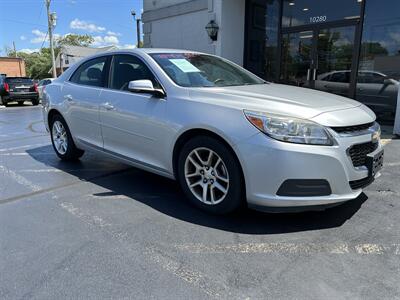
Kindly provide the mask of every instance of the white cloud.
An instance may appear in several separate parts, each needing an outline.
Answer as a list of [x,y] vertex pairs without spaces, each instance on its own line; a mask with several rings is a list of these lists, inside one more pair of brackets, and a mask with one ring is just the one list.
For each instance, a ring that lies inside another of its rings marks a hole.
[[121,48],[126,49],[133,49],[137,47],[136,45],[132,44],[125,44],[121,46]]
[[107,35],[117,36],[121,36],[121,33],[111,31],[107,31]]
[[389,35],[394,41],[399,42],[400,42],[400,33],[396,32],[390,32]]
[[[31,31],[35,37],[30,40],[31,43],[43,43],[43,42],[46,37],[46,41],[49,41],[49,37],[46,33],[41,31],[37,29],[35,29]],[[56,39],[60,37],[60,35],[58,34],[53,34],[53,38]]]
[[106,28],[104,27],[98,26],[93,23],[90,23],[86,21],[80,20],[76,18],[70,22],[70,28],[73,29],[77,29],[89,32],[101,32],[106,30]]
[[33,49],[27,48],[22,49],[18,50],[18,52],[23,52],[29,54],[36,52],[40,52],[40,49],[37,48]]
[[105,36],[104,38],[104,42],[110,44],[119,44],[119,41],[117,37],[115,36]]
[[105,35],[107,36],[95,36],[93,37],[94,41],[92,45],[95,46],[101,46],[114,45],[118,45],[119,43],[118,37],[110,35]]
[[26,40],[26,36],[22,35],[21,34],[20,38],[22,41]]
[[46,33],[41,31],[37,29],[32,30],[32,34],[33,33],[35,37],[30,40],[32,44],[33,43],[41,43],[44,41],[45,37],[47,41],[48,40],[48,36],[46,37]]

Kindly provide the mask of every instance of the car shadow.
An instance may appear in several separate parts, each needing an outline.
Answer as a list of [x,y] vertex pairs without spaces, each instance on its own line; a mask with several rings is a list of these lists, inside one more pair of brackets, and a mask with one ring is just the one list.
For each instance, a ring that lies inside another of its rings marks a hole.
[[[118,168],[111,168],[112,172],[106,170],[114,164],[103,157],[90,153],[85,154],[81,161],[75,162],[62,162],[54,155],[41,155],[53,151],[51,145],[27,150],[28,154],[36,160],[44,164],[75,176],[81,180],[91,182],[109,191],[95,194],[98,199],[106,198],[111,196],[120,195],[126,196],[134,201],[138,201],[162,213],[177,219],[199,225],[235,233],[252,234],[277,234],[340,227],[357,212],[363,203],[367,200],[367,196],[363,193],[356,199],[326,210],[297,213],[267,213],[244,209],[235,214],[226,216],[219,216],[207,214],[192,206],[188,202],[175,181],[135,168],[117,163]],[[95,163],[99,163],[101,167],[100,171],[85,172],[84,170]]]

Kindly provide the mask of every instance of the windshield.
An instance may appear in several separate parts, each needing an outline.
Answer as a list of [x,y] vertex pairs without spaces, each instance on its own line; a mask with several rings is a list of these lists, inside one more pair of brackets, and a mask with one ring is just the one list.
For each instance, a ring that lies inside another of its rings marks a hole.
[[208,55],[192,53],[159,53],[157,54],[151,54],[152,57],[175,83],[184,87],[215,87],[234,86],[245,85],[262,84],[266,82],[246,70],[220,58]]

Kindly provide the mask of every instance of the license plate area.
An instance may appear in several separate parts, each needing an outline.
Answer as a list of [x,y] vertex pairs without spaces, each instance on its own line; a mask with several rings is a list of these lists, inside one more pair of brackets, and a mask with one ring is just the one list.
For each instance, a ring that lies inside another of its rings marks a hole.
[[371,153],[367,155],[367,167],[369,171],[369,176],[371,176],[375,177],[376,174],[382,169],[383,165],[384,154],[384,150],[383,149],[379,151]]

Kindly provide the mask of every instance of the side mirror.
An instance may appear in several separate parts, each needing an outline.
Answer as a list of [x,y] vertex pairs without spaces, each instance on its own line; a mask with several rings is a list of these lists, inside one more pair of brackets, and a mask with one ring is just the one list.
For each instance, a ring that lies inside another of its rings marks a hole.
[[133,81],[130,81],[128,85],[128,90],[135,93],[146,93],[151,94],[157,97],[161,98],[165,96],[165,94],[163,90],[157,89],[154,88],[152,81],[148,80],[137,80]]
[[387,85],[385,86],[389,85],[394,84],[392,80],[389,78],[385,78],[384,81],[384,85]]

